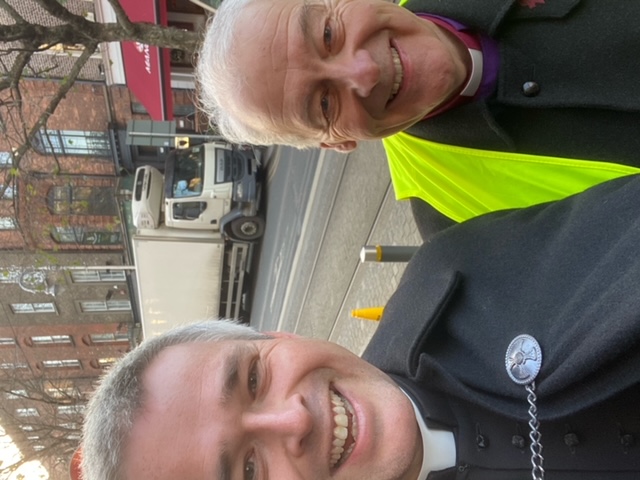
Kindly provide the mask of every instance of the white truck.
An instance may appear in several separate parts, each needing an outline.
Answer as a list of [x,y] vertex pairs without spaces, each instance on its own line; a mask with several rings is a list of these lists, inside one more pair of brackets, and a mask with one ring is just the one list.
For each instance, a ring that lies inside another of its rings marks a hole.
[[133,251],[136,268],[137,296],[144,339],[155,336],[180,323],[221,318],[241,318],[243,314],[243,288],[247,266],[249,245],[245,243],[229,243],[218,234],[202,230],[189,231],[173,229],[162,226],[157,229],[139,229],[132,239]]
[[257,163],[251,150],[245,150],[223,142],[214,142],[172,152],[167,160],[164,174],[150,166],[139,167],[136,172],[132,204],[133,222],[137,229],[131,240],[136,270],[137,294],[144,338],[154,336],[180,323],[224,317],[229,318],[241,318],[243,314],[244,281],[248,266],[250,243],[263,235],[265,221],[257,214],[260,195]]
[[264,231],[264,219],[257,214],[261,195],[261,185],[258,178],[259,170],[252,148],[244,148],[224,142],[212,142],[186,149],[180,149],[172,151],[166,161],[164,176],[155,168],[148,166],[139,167],[136,172],[133,203],[133,224],[139,228],[158,228],[162,220],[167,227],[179,229],[219,231],[230,240],[241,241],[252,241],[260,238]]

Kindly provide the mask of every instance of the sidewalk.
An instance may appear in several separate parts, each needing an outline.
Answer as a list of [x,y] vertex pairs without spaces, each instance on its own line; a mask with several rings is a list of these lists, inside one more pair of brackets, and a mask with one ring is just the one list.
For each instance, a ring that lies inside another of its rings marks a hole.
[[[406,263],[384,263],[366,262],[358,265],[352,284],[346,294],[345,299],[329,339],[344,346],[354,352],[360,354],[375,331],[378,322],[358,319],[351,317],[351,310],[376,306],[383,306],[395,290],[404,271]],[[395,200],[392,186],[390,184],[377,220],[366,243],[370,245],[421,245],[421,238],[414,223],[409,202],[399,202]]]
[[[307,260],[307,272],[299,277],[309,281],[296,283],[288,294],[288,308],[283,312],[280,329],[306,336],[328,339],[343,345],[359,355],[375,330],[377,322],[351,318],[350,313],[352,309],[384,305],[395,289],[406,265],[402,263],[360,263],[359,256],[361,247],[366,244],[401,245],[419,245],[421,240],[412,217],[409,202],[395,202],[385,157],[381,142],[365,142],[346,159],[339,157],[325,158],[318,168],[326,171],[318,178],[323,178],[341,169],[341,176],[337,188],[326,192],[319,188],[317,194],[321,200],[332,203],[322,238],[304,242],[300,255]],[[314,218],[312,208],[309,214]],[[315,255],[315,261],[308,260]]]

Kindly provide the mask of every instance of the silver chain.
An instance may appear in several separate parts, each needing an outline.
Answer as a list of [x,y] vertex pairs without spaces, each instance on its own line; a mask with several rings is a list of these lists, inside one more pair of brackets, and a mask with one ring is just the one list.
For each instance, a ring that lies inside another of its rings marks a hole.
[[537,398],[535,394],[535,382],[532,382],[524,386],[528,393],[527,400],[530,406],[528,412],[530,419],[528,423],[530,428],[529,436],[531,440],[530,448],[531,452],[532,476],[533,480],[543,480],[545,472],[543,466],[544,458],[542,454],[541,434],[539,430],[540,424],[537,417],[537,411],[536,402]]
[[535,380],[540,370],[542,362],[542,352],[539,344],[535,338],[527,334],[522,334],[515,337],[509,345],[505,357],[505,366],[508,374],[512,381],[519,385],[523,385],[528,393],[527,400],[529,407],[528,412],[530,419],[528,423],[530,428],[532,476],[533,480],[544,480],[544,475],[541,436],[536,403],[537,399],[535,392]]

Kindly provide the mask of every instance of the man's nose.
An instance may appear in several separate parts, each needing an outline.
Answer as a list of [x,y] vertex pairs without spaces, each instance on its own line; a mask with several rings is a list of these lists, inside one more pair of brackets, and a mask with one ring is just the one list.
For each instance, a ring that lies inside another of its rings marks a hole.
[[337,66],[335,73],[337,81],[356,92],[357,95],[363,98],[368,97],[373,89],[378,84],[380,77],[380,67],[373,59],[368,51],[364,49],[359,49],[353,55],[345,56],[336,60]]
[[259,411],[246,413],[243,419],[244,426],[248,431],[265,436],[273,440],[281,438],[289,452],[296,457],[304,453],[306,438],[313,429],[313,419],[301,395],[295,394],[282,403],[265,408]]

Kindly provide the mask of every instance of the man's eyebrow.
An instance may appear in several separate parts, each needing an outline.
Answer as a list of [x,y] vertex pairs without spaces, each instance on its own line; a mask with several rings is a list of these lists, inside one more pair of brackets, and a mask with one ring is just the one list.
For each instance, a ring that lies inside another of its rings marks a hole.
[[305,0],[300,11],[298,19],[300,30],[303,37],[307,42],[310,38],[311,34],[310,29],[311,19],[314,7],[308,0]]
[[221,449],[219,465],[220,465],[217,477],[220,480],[231,480],[231,463],[229,455],[227,449],[227,445],[223,444]]
[[235,346],[231,354],[227,356],[222,367],[223,382],[220,401],[221,403],[221,407],[224,408],[228,406],[239,383],[239,373],[241,360],[245,355],[247,350],[245,346],[241,344]]
[[[312,50],[314,44],[312,23],[317,14],[321,12],[322,5],[314,4],[307,0],[305,0],[298,16],[298,22],[302,38],[305,44],[310,46]],[[316,115],[312,115],[311,112],[316,112],[313,108],[313,103],[314,97],[312,89],[305,92],[302,107],[301,117],[304,125],[308,127],[317,128],[322,128],[322,124],[319,125],[315,119]]]

